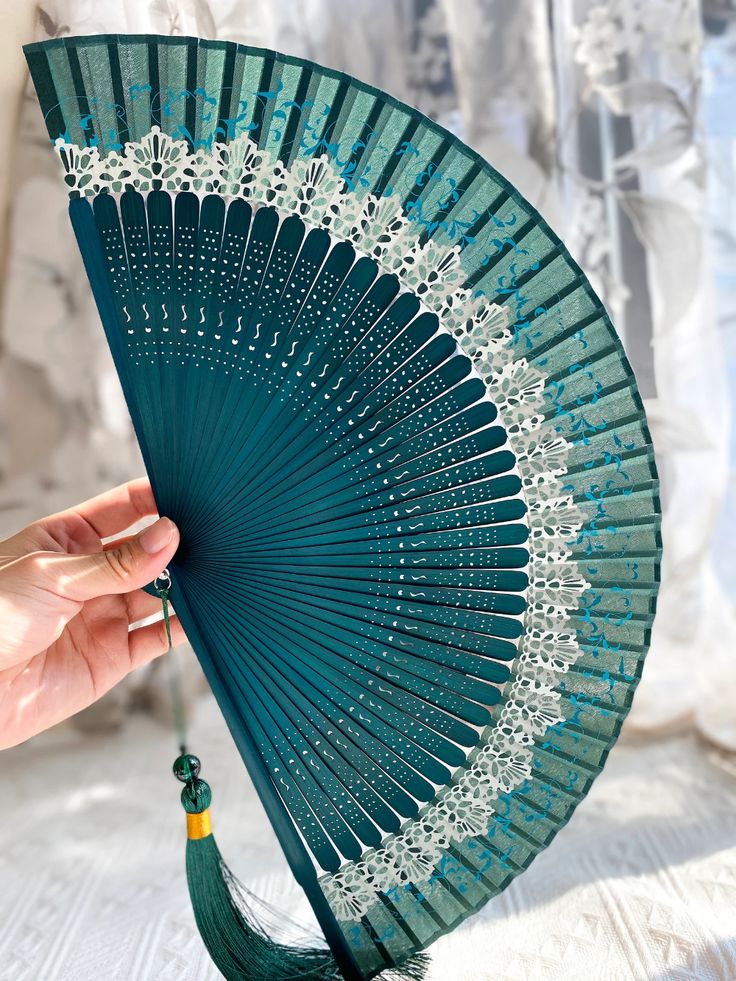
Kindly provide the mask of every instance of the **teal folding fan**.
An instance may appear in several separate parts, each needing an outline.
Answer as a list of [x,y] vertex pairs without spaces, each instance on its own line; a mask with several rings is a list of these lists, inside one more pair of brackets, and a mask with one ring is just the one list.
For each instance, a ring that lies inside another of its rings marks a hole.
[[175,764],[189,818],[188,877],[199,929],[226,979],[369,978],[389,968],[402,977],[421,977],[423,950],[502,891],[564,825],[600,770],[628,711],[649,640],[659,576],[659,502],[652,446],[635,380],[602,304],[562,243],[512,185],[459,140],[420,113],[349,76],[268,50],[182,37],[100,36],[59,39],[26,47],[27,60],[70,196],[70,215],[158,504],[180,529],[182,542],[160,591],[180,617],[290,864],[314,909],[330,949],[292,948],[257,922],[254,899],[232,879],[214,844],[198,761],[185,753]]

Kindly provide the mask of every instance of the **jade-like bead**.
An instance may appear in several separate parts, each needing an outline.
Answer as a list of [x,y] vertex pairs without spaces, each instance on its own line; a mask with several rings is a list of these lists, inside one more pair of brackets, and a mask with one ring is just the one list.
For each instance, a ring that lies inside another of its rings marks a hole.
[[201,762],[194,754],[183,754],[176,759],[173,765],[173,772],[176,778],[183,783],[187,783],[197,778],[201,768]]

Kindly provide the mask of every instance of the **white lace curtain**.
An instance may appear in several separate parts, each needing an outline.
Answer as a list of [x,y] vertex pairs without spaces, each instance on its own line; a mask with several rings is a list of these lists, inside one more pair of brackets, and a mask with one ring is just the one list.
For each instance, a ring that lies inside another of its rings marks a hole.
[[[695,0],[378,0],[44,0],[36,36],[76,33],[143,32],[193,34],[273,47],[348,71],[415,105],[460,134],[511,179],[561,233],[606,302],[621,333],[647,401],[664,491],[666,563],[654,643],[631,723],[655,730],[695,720],[702,733],[736,750],[732,718],[736,684],[729,656],[734,647],[733,603],[714,572],[713,539],[727,490],[729,394],[714,309],[707,215],[707,145],[702,135],[702,10]],[[0,487],[0,532],[136,474],[142,469],[65,212],[65,200],[33,97],[26,91],[13,174],[14,195],[4,298],[0,365],[7,430]],[[712,0],[709,16],[726,18],[730,1]]]

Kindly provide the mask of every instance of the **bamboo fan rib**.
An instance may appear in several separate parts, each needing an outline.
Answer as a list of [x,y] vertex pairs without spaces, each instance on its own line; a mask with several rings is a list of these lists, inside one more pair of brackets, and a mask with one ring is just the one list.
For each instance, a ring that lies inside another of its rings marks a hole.
[[564,247],[510,184],[458,140],[415,111],[347,76],[272,52],[198,39],[112,36],[68,39],[26,48],[35,86],[71,192],[70,212],[160,510],[177,521],[183,543],[172,566],[173,601],[263,797],[275,791],[279,805],[270,813],[298,878],[321,909],[325,901],[364,977],[401,963],[481,907],[522,871],[568,819],[603,764],[630,705],[649,640],[659,576],[659,503],[652,447],[635,381],[604,309]]

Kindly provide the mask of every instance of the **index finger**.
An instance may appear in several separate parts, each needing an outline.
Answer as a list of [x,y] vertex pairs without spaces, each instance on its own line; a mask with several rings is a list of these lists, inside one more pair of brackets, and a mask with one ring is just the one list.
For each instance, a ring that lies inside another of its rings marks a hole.
[[62,519],[73,516],[86,522],[101,539],[116,535],[129,528],[144,517],[157,514],[157,508],[149,480],[145,478],[140,478],[121,485],[94,497],[53,517]]

